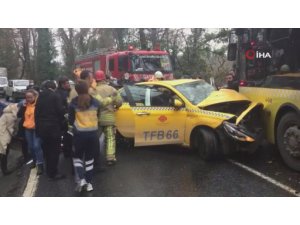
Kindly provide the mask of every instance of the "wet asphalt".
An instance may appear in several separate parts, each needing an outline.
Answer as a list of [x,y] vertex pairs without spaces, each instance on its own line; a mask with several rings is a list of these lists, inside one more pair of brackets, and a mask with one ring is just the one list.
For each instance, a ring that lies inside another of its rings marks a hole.
[[[60,170],[67,174],[67,178],[63,180],[52,182],[47,180],[46,176],[41,176],[35,196],[44,197],[72,197],[76,196],[99,197],[253,197],[288,197],[293,195],[248,172],[230,163],[224,159],[212,162],[204,162],[194,153],[185,148],[170,146],[157,146],[159,147],[136,148],[132,150],[119,150],[117,155],[118,161],[116,165],[112,167],[108,167],[106,171],[96,173],[93,181],[94,191],[90,193],[85,193],[80,195],[73,190],[75,186],[73,177],[71,174],[71,163],[69,159],[61,158],[60,166]],[[258,153],[251,156],[239,155],[234,156],[235,160],[243,163],[269,175],[283,183],[299,189],[300,173],[292,171],[285,167],[270,147],[264,148]]]
[[18,142],[13,142],[10,152],[8,156],[8,168],[9,174],[4,176],[1,171],[0,174],[0,197],[7,197],[22,196],[24,190],[26,185],[29,174],[30,171],[28,167],[24,165],[20,145]]
[[[67,175],[66,179],[53,182],[49,181],[45,175],[40,176],[35,196],[42,197],[72,197],[76,196],[97,197],[195,197],[239,197],[237,196],[250,197],[254,196],[259,197],[288,197],[293,195],[254,175],[236,166],[224,159],[211,162],[206,162],[200,159],[197,155],[186,148],[175,146],[153,146],[126,150],[118,149],[117,154],[118,163],[115,166],[106,168],[105,172],[96,172],[93,181],[94,191],[90,193],[85,193],[80,195],[74,191],[75,184],[72,172],[71,159],[65,159],[62,155],[60,160],[59,167],[61,172]],[[300,192],[300,173],[292,170],[285,166],[279,155],[278,150],[272,145],[264,144],[257,152],[251,155],[247,154],[236,154],[230,157],[232,159],[256,170]],[[13,143],[11,152],[8,158],[10,174],[4,177],[0,171],[0,196],[22,196],[24,190],[29,176],[30,170],[23,162],[19,143]]]

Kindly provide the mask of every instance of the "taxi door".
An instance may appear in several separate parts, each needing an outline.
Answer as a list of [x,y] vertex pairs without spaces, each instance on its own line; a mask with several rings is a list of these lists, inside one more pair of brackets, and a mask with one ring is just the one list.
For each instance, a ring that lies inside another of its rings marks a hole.
[[[135,131],[134,140],[135,138],[135,146],[161,145],[166,144],[183,144],[184,139],[186,116],[186,111],[184,106],[177,110],[173,105],[174,98],[176,95],[174,92],[167,88],[160,86],[149,87],[149,86],[128,86],[128,88],[132,94],[132,98],[134,102],[132,109],[134,115]],[[132,90],[133,87],[137,87],[139,91],[138,97],[136,94],[136,90]]]

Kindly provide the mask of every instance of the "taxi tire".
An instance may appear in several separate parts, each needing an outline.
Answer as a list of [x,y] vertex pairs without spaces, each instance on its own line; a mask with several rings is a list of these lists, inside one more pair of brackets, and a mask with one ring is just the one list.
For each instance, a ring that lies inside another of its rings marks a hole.
[[290,112],[286,114],[280,119],[277,129],[277,145],[281,156],[286,165],[292,169],[297,170],[295,171],[300,171],[300,158],[296,158],[289,155],[285,149],[284,142],[284,134],[285,132],[291,125],[296,124],[300,127],[300,122],[299,115],[295,114],[297,113]]
[[218,154],[218,140],[215,133],[211,130],[208,128],[199,128],[197,132],[196,139],[197,137],[197,151],[199,156],[203,159],[207,161],[217,158]]

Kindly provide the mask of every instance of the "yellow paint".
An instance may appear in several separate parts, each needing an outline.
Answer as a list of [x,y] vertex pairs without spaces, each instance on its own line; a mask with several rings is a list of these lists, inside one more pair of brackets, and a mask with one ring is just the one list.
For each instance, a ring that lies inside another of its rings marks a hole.
[[222,90],[212,92],[209,97],[205,99],[200,103],[197,105],[200,107],[204,107],[210,105],[216,104],[224,102],[231,102],[245,100],[245,101],[249,101],[249,99],[248,98],[233,90],[227,89],[220,89]]
[[[157,145],[166,144],[180,144],[185,146],[189,146],[191,133],[195,127],[202,126],[206,126],[214,129],[220,126],[225,121],[235,117],[235,115],[226,113],[216,112],[201,109],[201,107],[223,102],[239,101],[244,100],[250,101],[248,98],[232,90],[223,90],[214,92],[206,99],[197,106],[188,101],[184,96],[173,87],[173,85],[181,84],[196,81],[191,79],[179,79],[181,80],[142,82],[138,85],[160,85],[168,88],[174,92],[183,102],[185,105],[178,110],[174,107],[152,107],[140,106],[130,107],[128,103],[123,104],[116,113],[116,123],[118,131],[125,137],[135,139],[135,146]],[[160,139],[151,137],[151,133],[144,133],[152,131],[157,138],[157,131],[165,137],[168,135],[173,137]],[[239,118],[240,120],[251,111],[251,109],[257,105],[257,103],[252,103],[249,107]],[[167,117],[160,120],[160,116]]]
[[[263,120],[266,133],[267,140],[271,143],[275,144],[275,139],[276,131],[275,122],[277,114],[281,107],[287,104],[293,105],[300,110],[300,90],[273,89],[273,88],[249,87],[240,87],[240,92],[246,96],[253,101],[259,102],[263,103],[264,107],[264,115]],[[299,74],[293,74],[293,76],[299,77]],[[291,76],[291,74],[288,74],[284,76]],[[285,75],[280,75],[283,76]]]

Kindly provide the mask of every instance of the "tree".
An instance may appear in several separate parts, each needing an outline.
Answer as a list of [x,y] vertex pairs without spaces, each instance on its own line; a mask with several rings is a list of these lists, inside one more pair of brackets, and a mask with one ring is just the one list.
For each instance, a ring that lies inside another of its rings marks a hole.
[[13,40],[14,40],[14,36],[13,29],[0,29],[0,67],[6,67],[8,72],[8,78],[10,79],[14,78],[18,78],[18,74],[19,62],[18,57],[19,59],[18,52],[18,51],[15,46]]
[[30,32],[28,28],[20,28],[22,29],[17,29],[17,33],[19,34],[20,40],[20,44],[19,42],[20,48],[20,58],[22,61],[22,70],[20,78],[26,77],[30,79],[34,79],[34,75],[32,72],[31,60],[30,53],[30,42],[31,37]]
[[140,43],[141,48],[142,50],[146,50],[147,48],[147,42],[145,34],[145,29],[143,28],[139,28]]
[[38,28],[37,31],[38,35],[37,46],[37,71],[38,75],[36,80],[41,81],[48,79],[55,79],[57,75],[57,68],[54,59],[56,55],[56,51],[54,48],[52,35],[48,28]]
[[128,29],[124,28],[116,28],[112,30],[114,31],[113,32],[115,40],[117,45],[117,49],[120,50],[125,50],[126,48],[125,44],[126,34]]
[[[66,29],[60,28],[59,30],[58,28],[57,34],[60,39],[62,42],[62,52],[64,60],[63,73],[68,76],[73,73],[74,65],[76,54],[76,49],[74,35],[75,37],[75,32],[73,28],[70,28]],[[77,39],[82,42],[80,43],[83,43],[83,38],[82,37]],[[85,49],[83,48],[85,47],[81,46],[81,50]]]
[[74,43],[73,41],[74,46],[77,50],[78,54],[81,55],[85,54],[88,52],[91,41],[93,37],[92,30],[93,29],[87,28],[80,28],[78,32],[77,32],[73,30],[74,36]]
[[228,64],[226,60],[225,54],[226,46],[223,44],[227,42],[228,33],[228,29],[219,29],[212,32],[201,28],[195,28],[190,30],[184,29],[181,30],[181,37],[183,41],[179,41],[184,44],[178,47],[179,50],[183,52],[183,57],[179,60],[181,67],[175,72],[178,74],[191,75],[196,74],[201,75],[204,79],[209,79],[209,77],[213,77],[218,80],[222,80],[224,75],[228,69]]

